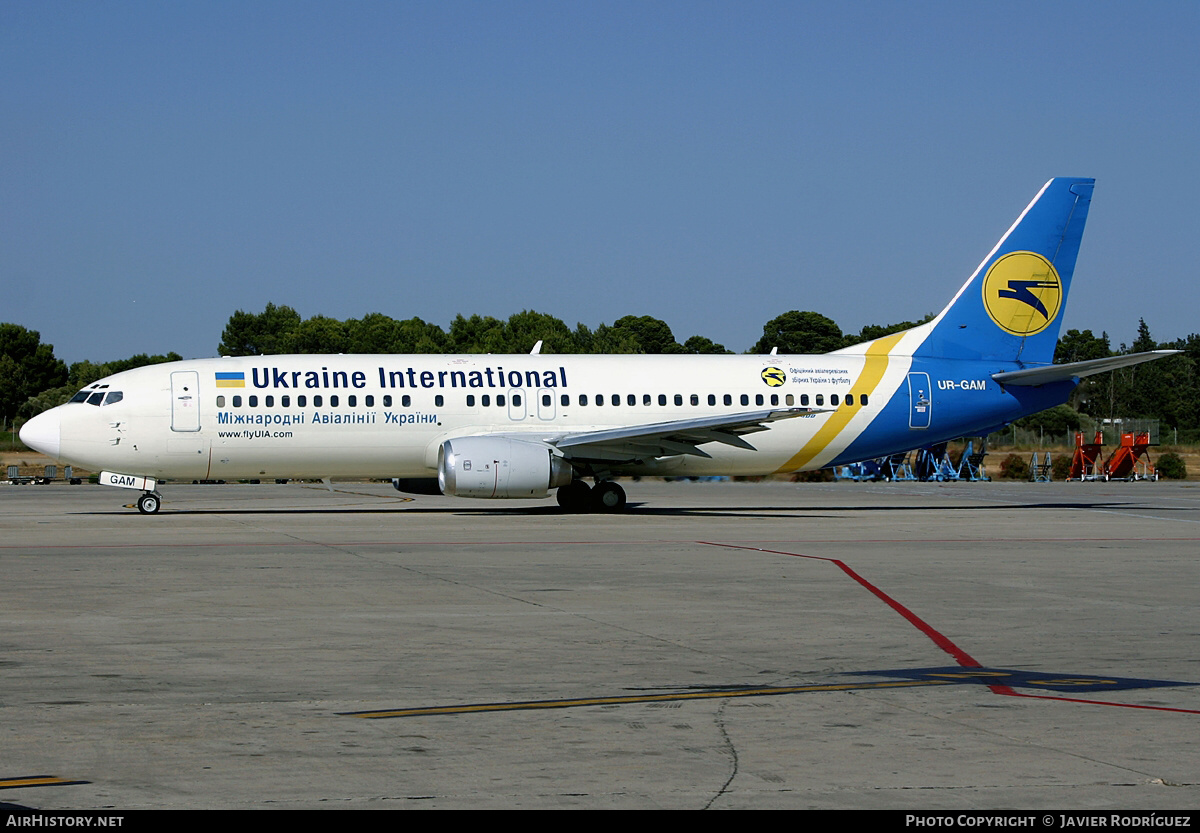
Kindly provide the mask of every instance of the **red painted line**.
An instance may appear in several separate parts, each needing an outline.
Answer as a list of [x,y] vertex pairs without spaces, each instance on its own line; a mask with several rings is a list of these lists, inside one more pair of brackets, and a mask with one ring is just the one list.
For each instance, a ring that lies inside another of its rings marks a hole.
[[1075,698],[1071,698],[1048,695],[1038,695],[1013,691],[1006,686],[996,686],[993,690],[1001,688],[1007,691],[996,691],[996,693],[1022,698],[1052,700],[1064,702],[1139,709],[1192,714],[1200,714],[1200,710],[1160,706],[1121,703]]
[[713,546],[751,550],[768,553],[823,561],[834,564],[846,574],[890,607],[930,639],[941,649],[950,655],[961,667],[982,667],[980,663],[942,634],[906,607],[864,578],[843,562],[838,559],[744,546],[711,542],[698,542]]
[[956,645],[952,641],[880,589],[863,578],[841,560],[831,559],[845,573],[888,605],[928,637],[941,649],[952,656],[959,665],[966,667],[982,667],[980,663]]
[[[897,601],[869,582],[839,559],[746,546],[702,541],[698,543],[712,546],[747,550],[822,561],[833,563],[854,580],[888,605],[933,641],[940,648],[952,656],[959,665],[966,667],[984,667],[949,639]],[[1192,714],[1200,714],[1200,710],[1121,703],[1018,692],[1008,685],[1000,684],[988,684],[988,688],[995,694],[1029,699],[1039,699],[1065,702]]]

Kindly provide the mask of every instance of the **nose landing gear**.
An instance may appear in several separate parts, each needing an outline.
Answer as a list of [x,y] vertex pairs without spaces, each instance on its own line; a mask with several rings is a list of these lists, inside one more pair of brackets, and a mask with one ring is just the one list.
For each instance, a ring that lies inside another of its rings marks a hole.
[[159,510],[161,503],[161,496],[155,492],[148,491],[142,494],[138,499],[136,505],[140,513],[145,514],[156,514]]

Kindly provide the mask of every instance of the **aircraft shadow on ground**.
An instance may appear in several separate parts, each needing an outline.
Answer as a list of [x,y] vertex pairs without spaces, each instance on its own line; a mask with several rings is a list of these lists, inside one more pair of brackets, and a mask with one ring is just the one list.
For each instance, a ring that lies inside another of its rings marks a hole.
[[[1044,510],[1080,510],[1145,508],[1142,503],[1084,502],[1057,503],[1049,502],[1001,504],[997,505],[869,506],[853,505],[828,507],[779,506],[715,507],[664,507],[631,502],[623,513],[568,513],[556,506],[424,507],[402,503],[384,507],[349,506],[300,508],[288,507],[172,508],[166,504],[157,517],[215,515],[356,515],[413,514],[436,515],[616,517],[669,517],[806,518],[828,517],[857,512],[876,513],[899,512],[929,513]],[[79,515],[129,515],[130,508],[112,510],[72,512]],[[1157,512],[1187,511],[1176,507],[1154,507]]]

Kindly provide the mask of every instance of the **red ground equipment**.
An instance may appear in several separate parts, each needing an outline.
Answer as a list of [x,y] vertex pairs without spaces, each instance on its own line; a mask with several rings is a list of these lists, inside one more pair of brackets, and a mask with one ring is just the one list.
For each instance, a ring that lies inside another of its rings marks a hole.
[[1103,470],[1097,470],[1096,462],[1099,458],[1103,442],[1103,434],[1102,430],[1096,430],[1093,442],[1084,444],[1084,436],[1082,432],[1075,432],[1076,448],[1072,460],[1068,480],[1093,480],[1103,478]]
[[1104,473],[1107,479],[1126,479],[1130,480],[1149,479],[1156,479],[1154,469],[1148,454],[1148,448],[1150,444],[1150,432],[1130,433],[1121,434],[1121,443],[1104,465]]

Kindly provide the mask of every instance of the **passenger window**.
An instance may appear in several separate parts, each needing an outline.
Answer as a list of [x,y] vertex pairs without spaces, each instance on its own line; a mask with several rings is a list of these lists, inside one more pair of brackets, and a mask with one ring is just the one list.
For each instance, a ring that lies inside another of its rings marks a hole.
[[658,404],[661,406],[667,406],[667,396],[664,394],[658,394]]
[[864,406],[868,405],[868,394],[860,394],[860,406]]
[[652,403],[652,398],[650,394],[644,394],[642,400],[643,406],[650,406]]
[[545,407],[549,407],[552,403],[552,399],[551,395],[547,394],[542,394],[542,405]]
[[411,407],[411,396],[407,394],[402,395],[401,402],[402,407],[407,408]]
[[248,403],[249,407],[258,407],[258,399],[257,395],[250,395],[248,398]]
[[321,407],[323,404],[323,395],[313,395],[313,403],[314,407]]
[[330,407],[337,407],[339,404],[339,399],[338,395],[330,395]]
[[627,397],[627,405],[631,406],[635,406],[637,402],[636,396],[630,393]]
[[794,405],[794,394],[787,394],[785,397],[785,404],[790,406]]
[[725,394],[723,397],[723,404],[728,406],[732,405],[732,396],[729,394]]
[[434,403],[436,407],[444,407],[444,396],[438,393],[435,397]]
[[564,407],[569,406],[570,400],[568,394],[561,394],[560,399],[560,404]]
[[269,408],[274,406],[274,396],[269,395],[265,397],[265,406]]
[[291,400],[290,395],[282,395],[281,398],[281,407],[288,408],[291,404]]
[[488,407],[491,403],[491,399],[490,395],[481,395],[481,406]]
[[677,406],[683,406],[683,398],[681,394],[674,394],[674,404]]
[[618,394],[611,394],[611,402],[613,406],[618,406],[621,404],[620,395]]
[[809,394],[802,394],[800,397],[800,402],[802,406],[809,406]]
[[824,398],[822,394],[817,394],[815,397],[815,404],[818,406],[824,406]]
[[499,408],[505,406],[505,396],[499,393],[496,397],[496,404]]
[[475,407],[475,396],[468,394],[466,397],[466,405],[469,407]]
[[374,395],[367,395],[365,398],[365,403],[366,407],[374,407]]
[[604,403],[604,399],[603,395],[597,395],[595,398],[595,404],[598,406],[602,406]]
[[760,406],[764,404],[764,396],[761,394],[757,394],[755,397],[755,404]]
[[512,402],[513,406],[520,406],[522,403],[522,398],[520,394],[512,394]]
[[853,394],[847,394],[845,398],[845,405],[853,405],[854,403]]
[[832,394],[830,398],[830,402],[833,407],[839,405],[839,394]]
[[586,406],[588,403],[588,396],[585,394],[579,394],[579,404],[582,406]]
[[233,407],[238,408],[242,407],[242,398],[239,394],[232,397],[232,401]]
[[356,407],[357,403],[357,399],[355,395],[349,395],[348,398],[348,407]]
[[219,395],[216,400],[216,405],[219,409],[225,407],[225,398],[223,395]]
[[393,400],[391,395],[384,395],[382,400],[383,406],[388,408],[392,407]]
[[297,395],[297,406],[302,408],[307,406],[307,395]]
[[709,394],[707,398],[708,405],[712,406],[716,405],[716,396],[713,394]]
[[742,394],[740,397],[740,403],[743,407],[749,405],[749,396],[746,394]]
[[692,406],[699,406],[699,396],[696,394],[690,394],[689,401]]

